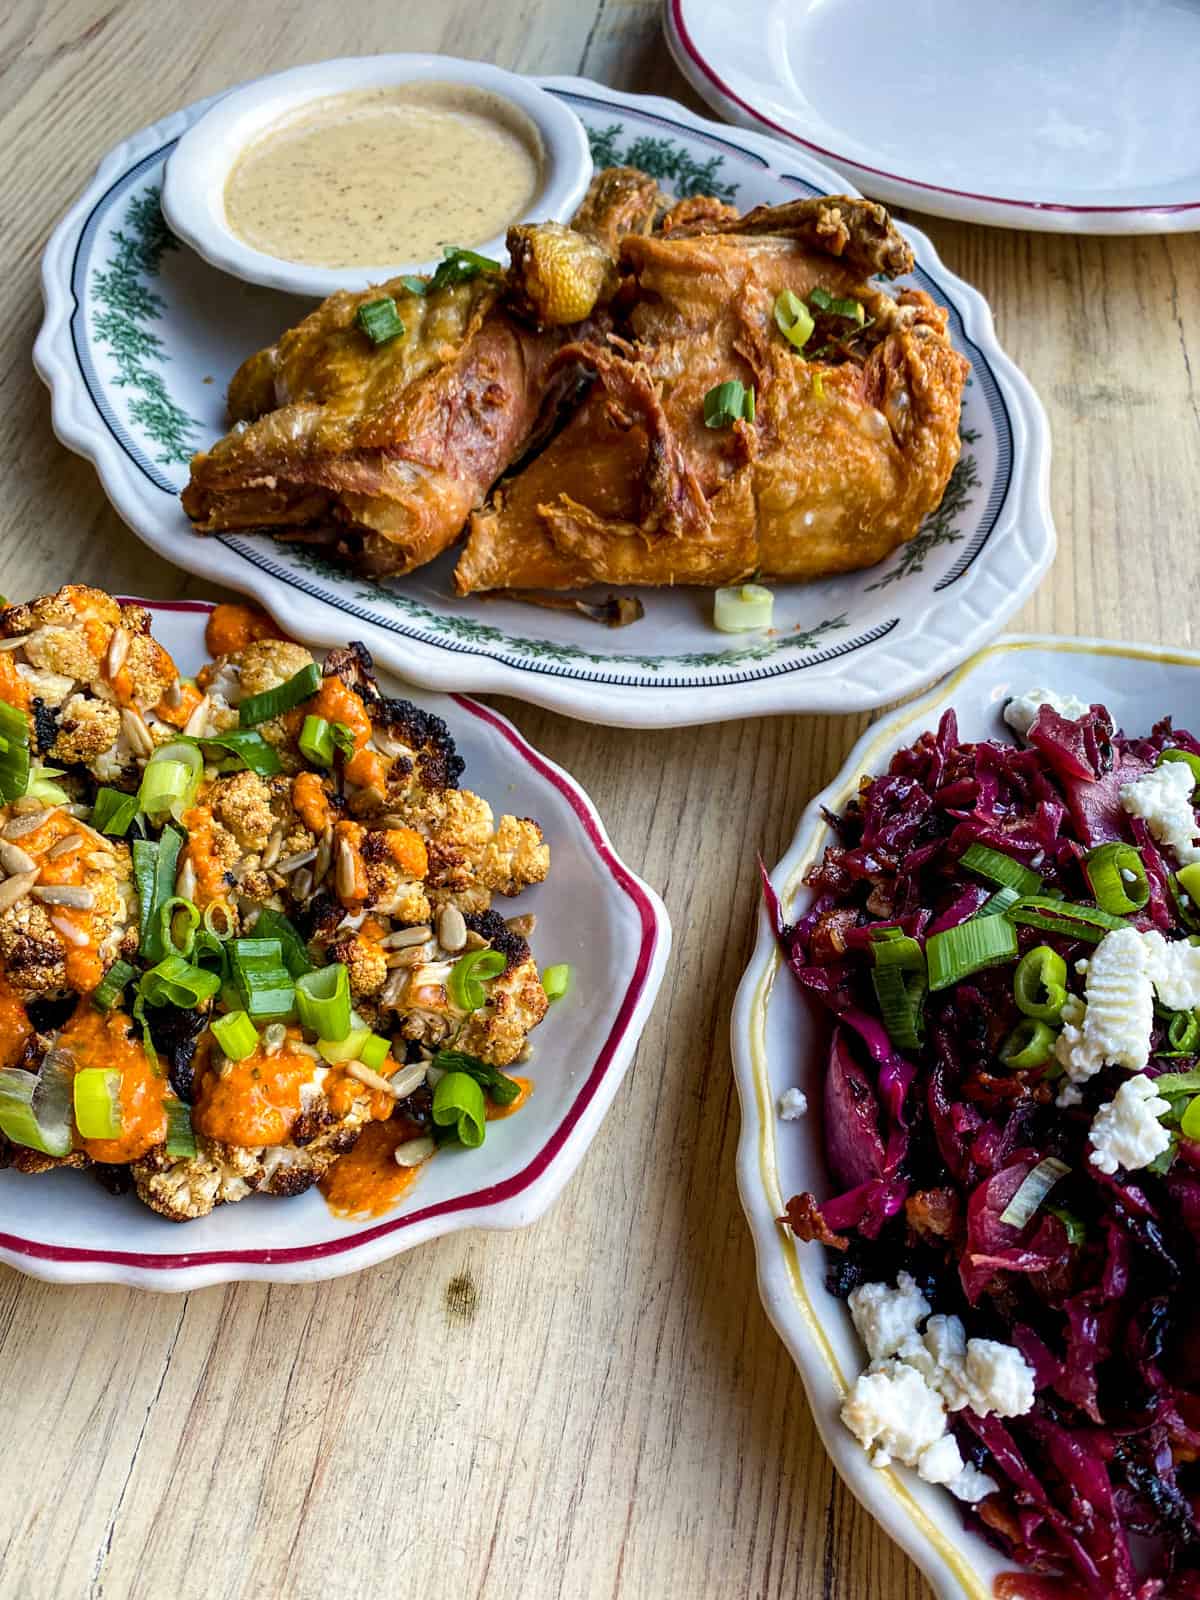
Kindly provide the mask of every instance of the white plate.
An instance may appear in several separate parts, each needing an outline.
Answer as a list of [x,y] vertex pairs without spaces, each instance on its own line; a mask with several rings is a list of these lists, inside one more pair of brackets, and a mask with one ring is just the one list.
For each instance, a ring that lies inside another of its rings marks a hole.
[[[131,1197],[110,1198],[87,1173],[61,1172],[35,1177],[0,1171],[0,1260],[34,1276],[65,1282],[114,1282],[174,1292],[232,1280],[311,1281],[359,1270],[441,1234],[467,1227],[512,1228],[535,1221],[559,1193],[591,1142],[624,1075],[661,981],[670,945],[670,924],[660,898],[618,860],[592,803],[567,774],[533,750],[506,719],[472,700],[420,694],[394,682],[387,687],[444,718],[467,765],[461,781],[500,808],[538,819],[552,848],[549,881],[524,892],[512,906],[538,914],[533,946],[539,962],[566,961],[573,967],[573,985],[533,1035],[533,1094],[517,1116],[493,1123],[480,1150],[442,1150],[397,1207],[381,1219],[356,1223],[333,1216],[316,1189],[292,1199],[257,1196],[183,1225],[166,1221]],[[204,661],[203,630],[209,607],[194,602],[148,603],[154,614],[154,632],[186,674]]]
[[[845,1306],[824,1287],[825,1253],[819,1246],[801,1245],[777,1222],[787,1198],[801,1191],[830,1193],[820,1136],[823,1081],[820,1044],[826,1027],[783,965],[766,915],[760,911],[757,943],[736,997],[732,1019],[732,1051],[743,1118],[737,1160],[739,1190],[755,1244],[760,1292],[768,1314],[799,1368],[820,1434],[846,1485],[918,1564],[942,1600],[992,1600],[992,1578],[1011,1567],[982,1537],[964,1530],[959,1502],[904,1468],[877,1470],[838,1417],[844,1393],[867,1362]],[[1109,706],[1118,726],[1142,732],[1169,713],[1183,726],[1195,723],[1200,677],[1200,654],[1092,640],[1019,637],[995,643],[926,696],[874,725],[855,746],[838,776],[805,810],[789,850],[770,875],[787,921],[796,921],[812,899],[802,877],[833,837],[822,810],[841,811],[857,788],[860,775],[884,770],[891,756],[954,707],[964,739],[1007,736],[1000,714],[1006,698],[1038,684]],[[807,1093],[811,1109],[800,1121],[785,1123],[776,1118],[777,1096],[795,1084]]]
[[[1030,387],[996,345],[989,308],[979,295],[942,267],[927,240],[907,229],[918,257],[917,281],[950,306],[953,335],[974,366],[964,405],[964,454],[942,506],[914,541],[868,572],[777,590],[775,632],[736,640],[713,631],[709,590],[644,591],[645,620],[621,630],[506,600],[451,597],[452,554],[402,580],[381,584],[337,570],[307,550],[256,536],[195,537],[177,501],[191,452],[224,432],[224,386],[244,355],[272,339],[304,310],[302,303],[222,275],[166,234],[156,200],[164,161],[183,131],[205,110],[201,103],[134,136],[105,159],[94,181],[54,234],[42,262],[46,317],[34,352],[37,368],[53,390],[53,419],[59,438],[92,459],[117,510],[145,542],[183,568],[253,593],[292,633],[330,645],[360,635],[382,661],[432,689],[505,692],[591,721],[630,726],[674,726],[770,712],[869,709],[917,690],[986,641],[1032,590],[1052,559],[1055,540],[1047,499],[1048,435],[1044,415]],[[627,96],[577,80],[542,80],[585,121],[597,165],[627,160],[650,170],[676,192],[712,191],[745,206],[846,189],[834,174],[789,146],[719,128],[668,102]]]
[[1113,0],[1104,4],[1045,5],[1045,0],[1014,0],[1003,6],[936,0],[908,7],[885,0],[664,0],[664,26],[671,51],[684,74],[711,106],[741,125],[789,136],[880,199],[952,218],[1038,230],[1108,234],[1194,230],[1200,226],[1200,98],[1195,91],[1195,65],[1200,49],[1200,9],[1184,0]]

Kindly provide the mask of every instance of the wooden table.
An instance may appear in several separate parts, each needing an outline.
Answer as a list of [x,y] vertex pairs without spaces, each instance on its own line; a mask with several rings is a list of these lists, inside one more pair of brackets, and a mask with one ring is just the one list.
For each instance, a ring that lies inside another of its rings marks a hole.
[[[44,1286],[0,1268],[0,1341],[4,1378],[0,1594],[30,1600],[404,1595],[551,1600],[915,1599],[929,1589],[832,1476],[794,1370],[761,1310],[732,1168],[738,1118],[727,1041],[730,1000],[747,956],[755,897],[754,849],[775,860],[808,796],[833,774],[867,719],[783,718],[655,735],[598,729],[506,702],[520,728],[590,789],[623,856],[663,892],[676,926],[675,958],[635,1065],[580,1173],[549,1216],[525,1233],[452,1237],[353,1278],[308,1288],[243,1285],[177,1297]],[[238,0],[13,0],[0,23],[0,203],[6,238],[0,321],[0,591],[21,598],[75,579],[160,598],[212,592],[145,551],[110,510],[91,467],[58,445],[29,355],[40,312],[36,263],[49,231],[114,141],[180,105],[246,77],[329,55],[412,48],[478,56],[527,72],[572,72],[697,104],[666,56],[655,0],[516,0],[266,5]],[[1053,499],[1062,545],[1057,567],[1018,621],[1025,628],[1194,643],[1194,485],[1200,481],[1200,254],[1189,237],[1097,240],[979,229],[922,219],[948,262],[990,299],[1003,343],[1036,383],[1055,429]]]

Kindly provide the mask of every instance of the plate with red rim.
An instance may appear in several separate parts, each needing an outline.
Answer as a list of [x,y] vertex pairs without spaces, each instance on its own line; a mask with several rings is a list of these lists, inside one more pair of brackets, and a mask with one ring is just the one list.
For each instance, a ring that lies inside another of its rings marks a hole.
[[[1190,231],[1200,227],[1200,105],[1193,91],[1193,66],[1200,43],[1200,15],[1194,7],[1133,0],[1105,6],[1057,7],[1050,22],[1042,0],[1017,0],[1005,7],[967,6],[959,0],[928,0],[919,17],[887,0],[799,0],[664,0],[663,24],[669,47],[682,72],[707,103],[734,123],[791,139],[803,151],[831,164],[874,198],[960,220],[1044,231],[1096,234]],[[873,93],[863,64],[867,49],[886,83]]]
[[[257,1195],[186,1224],[167,1222],[130,1196],[107,1196],[87,1173],[60,1171],[33,1177],[0,1171],[0,1260],[32,1276],[68,1283],[111,1282],[173,1292],[239,1279],[305,1282],[361,1270],[433,1237],[467,1227],[512,1228],[534,1222],[556,1197],[588,1149],[628,1067],[663,976],[671,939],[669,919],[659,897],[618,859],[591,800],[567,773],[534,750],[506,718],[474,700],[415,691],[381,674],[381,684],[444,718],[466,764],[462,782],[502,809],[536,818],[552,850],[549,878],[506,905],[538,916],[531,944],[540,965],[565,961],[572,966],[571,987],[532,1036],[533,1058],[521,1071],[533,1079],[533,1092],[517,1114],[491,1124],[481,1148],[441,1150],[391,1212],[364,1221],[335,1217],[317,1190],[289,1199]],[[205,660],[204,627],[211,607],[201,602],[142,602],[152,610],[154,634],[188,675]]]
[[[1000,349],[984,298],[943,266],[926,237],[906,227],[917,261],[910,281],[950,308],[950,336],[972,363],[961,419],[962,453],[942,502],[910,542],[872,569],[802,584],[777,584],[772,628],[735,637],[715,631],[711,589],[640,589],[646,615],[631,626],[612,630],[573,611],[545,610],[506,596],[454,597],[452,551],[404,578],[377,582],[333,566],[313,548],[242,532],[197,538],[178,503],[192,453],[225,432],[224,390],[237,365],[303,315],[307,303],[225,275],[168,234],[158,201],[166,159],[211,102],[200,102],[136,133],[111,152],[48,243],[41,268],[46,315],[35,348],[35,366],[52,390],[54,428],[63,442],[92,460],[113,504],[138,537],[179,567],[254,595],[291,634],[328,645],[359,636],[382,663],[433,690],[506,693],[595,723],[661,728],[776,712],[869,710],[918,690],[990,638],[1032,591],[1052,561],[1056,539],[1048,501],[1049,434],[1044,414],[1026,379]],[[711,193],[742,208],[848,190],[845,180],[795,146],[708,122],[666,99],[626,95],[579,78],[538,80],[584,124],[595,165],[639,164],[675,195]]]

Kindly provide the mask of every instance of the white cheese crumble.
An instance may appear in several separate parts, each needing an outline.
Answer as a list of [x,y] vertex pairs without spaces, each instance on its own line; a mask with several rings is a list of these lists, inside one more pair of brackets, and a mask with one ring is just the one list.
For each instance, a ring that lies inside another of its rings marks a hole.
[[1187,940],[1169,942],[1155,929],[1141,935],[1148,951],[1151,978],[1161,1004],[1172,1010],[1186,1011],[1200,1006],[1200,947],[1191,945]]
[[1071,695],[1062,696],[1048,688],[1031,688],[1024,693],[1009,700],[1003,712],[1005,722],[1023,740],[1027,739],[1029,731],[1041,708],[1047,705],[1062,717],[1075,721],[1089,710],[1088,705]]
[[1096,1074],[1106,1064],[1119,1065],[1136,1072],[1147,1066],[1153,1017],[1154,990],[1151,975],[1150,951],[1140,932],[1130,926],[1109,932],[1097,946],[1089,964],[1085,983],[1086,1007],[1081,1010],[1078,1002],[1063,1007],[1063,1029],[1056,1043],[1056,1055],[1066,1072],[1067,1082],[1057,1098],[1060,1105],[1079,1103],[1078,1086]]
[[[842,1419],[881,1468],[895,1459],[915,1468],[927,1482],[942,1484],[971,1504],[996,1489],[993,1480],[963,1461],[956,1441],[947,1430],[947,1413],[969,1406],[979,1415],[1015,1416],[1026,1413],[1034,1404],[1034,1373],[1017,1348],[989,1340],[967,1338],[959,1317],[929,1314],[929,1304],[910,1275],[900,1272],[895,1290],[883,1283],[863,1284],[848,1297],[852,1317],[872,1359],[869,1369],[860,1375],[842,1408]],[[923,1335],[918,1325],[927,1318]]]
[[1092,1122],[1089,1135],[1092,1148],[1088,1161],[1102,1172],[1112,1175],[1120,1168],[1135,1170],[1146,1166],[1170,1146],[1170,1135],[1157,1118],[1169,1109],[1168,1101],[1156,1094],[1153,1080],[1144,1075],[1137,1075],[1122,1083],[1113,1100],[1102,1104]]
[[808,1108],[808,1100],[804,1092],[797,1088],[793,1087],[786,1090],[778,1097],[778,1114],[784,1121],[792,1121],[797,1120],[804,1116]]
[[1173,853],[1180,865],[1200,860],[1200,847],[1197,843],[1197,821],[1191,797],[1196,780],[1188,763],[1172,761],[1163,764],[1131,783],[1121,786],[1120,802],[1128,814],[1144,820],[1155,840]]

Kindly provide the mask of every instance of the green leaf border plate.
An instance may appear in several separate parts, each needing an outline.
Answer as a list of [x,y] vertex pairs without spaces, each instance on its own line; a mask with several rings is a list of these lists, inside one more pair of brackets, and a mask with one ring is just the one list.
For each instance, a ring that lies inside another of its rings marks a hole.
[[[963,411],[963,454],[944,501],[912,542],[874,569],[808,585],[778,585],[773,631],[736,639],[712,629],[710,592],[687,589],[644,592],[646,618],[623,631],[502,599],[458,599],[451,594],[452,554],[403,580],[378,583],[339,570],[309,551],[252,535],[196,538],[177,503],[190,454],[223,431],[223,390],[237,363],[303,313],[303,302],[225,276],[182,247],[167,231],[157,204],[163,165],[178,138],[210,103],[205,100],[139,132],[113,150],[46,246],[42,269],[45,316],[33,357],[52,393],[54,429],[66,444],[92,460],[117,511],[144,542],[178,566],[256,596],[290,632],[325,645],[361,636],[386,666],[428,689],[507,693],[589,721],[637,727],[675,726],[764,713],[867,710],[919,690],[984,643],[1030,594],[1052,559],[1056,542],[1047,493],[1049,442],[1045,417],[1030,385],[997,345],[988,306],[979,294],[944,268],[926,237],[906,226],[919,263],[913,278],[951,308],[952,336],[973,363]],[[847,189],[833,171],[773,140],[706,121],[668,100],[621,94],[584,79],[540,79],[584,120],[597,164],[620,161],[644,166],[676,193],[714,192],[743,206]]]

